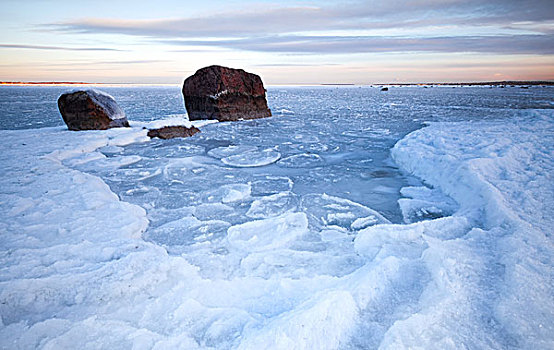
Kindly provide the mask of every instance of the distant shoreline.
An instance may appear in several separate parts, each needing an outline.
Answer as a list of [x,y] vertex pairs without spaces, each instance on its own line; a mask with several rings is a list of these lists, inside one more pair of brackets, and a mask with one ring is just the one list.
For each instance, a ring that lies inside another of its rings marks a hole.
[[376,83],[360,84],[338,83],[327,83],[315,84],[313,85],[334,86],[379,86],[483,86],[488,85],[511,86],[509,85],[518,86],[534,86],[545,85],[554,86],[554,81],[493,81],[489,82],[437,82],[415,83]]
[[[369,83],[365,84],[345,83],[323,83],[301,84],[276,84],[275,86],[281,85],[290,86],[300,86],[304,85],[317,86],[483,86],[487,85],[500,86],[539,86],[541,85],[554,86],[554,81],[491,81],[487,82],[438,82],[416,83]],[[169,85],[178,85],[180,84],[162,83],[157,84],[149,83],[104,83],[96,82],[92,83],[88,82],[58,82],[54,81],[38,82],[1,81],[0,82],[0,86],[4,85],[11,86],[42,85],[150,85],[154,86]],[[272,84],[268,84],[270,87]]]

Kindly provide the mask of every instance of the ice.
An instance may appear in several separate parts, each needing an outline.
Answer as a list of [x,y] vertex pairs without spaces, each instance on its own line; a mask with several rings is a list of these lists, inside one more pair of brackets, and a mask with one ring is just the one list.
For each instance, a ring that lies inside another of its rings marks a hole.
[[166,223],[149,232],[146,238],[161,244],[172,245],[187,245],[223,237],[227,229],[230,225],[229,223],[221,220],[214,220],[202,221],[193,216],[187,216],[180,219]]
[[223,203],[227,203],[240,202],[250,197],[251,189],[251,184],[231,184],[229,185],[224,185],[215,190],[207,192],[204,195],[205,200],[209,202],[213,202],[215,201]]
[[[479,223],[483,228],[475,228],[459,239],[445,242],[435,241],[424,256],[437,286],[437,292],[430,292],[422,302],[428,306],[418,314],[398,323],[390,329],[382,343],[387,346],[443,346],[464,343],[476,348],[548,348],[554,344],[552,335],[554,314],[550,287],[545,288],[552,280],[552,242],[549,230],[553,226],[552,215],[544,215],[544,203],[551,203],[553,190],[551,185],[553,132],[552,113],[541,111],[509,121],[437,124],[413,133],[398,143],[393,150],[393,156],[404,168],[422,177],[430,184],[452,197],[460,206],[454,215],[463,215],[472,223]],[[466,324],[470,332],[458,333],[460,322]],[[460,314],[456,314],[460,304],[471,305]],[[415,335],[425,330],[425,339]]]
[[456,203],[450,198],[444,195],[440,191],[424,187],[406,187],[401,189],[401,194],[409,198],[402,198],[398,200],[398,203],[402,212],[403,217],[405,224],[428,219],[433,219],[448,216],[453,214],[457,208]]
[[302,197],[301,204],[302,210],[307,213],[311,221],[316,227],[331,226],[337,226],[349,229],[359,229],[371,225],[381,223],[390,223],[387,219],[375,211],[358,203],[346,199],[324,194],[309,194]]
[[260,151],[256,149],[257,150],[248,151],[221,158],[221,160],[224,164],[236,167],[259,167],[268,165],[274,163],[281,158],[281,154],[273,149],[265,149]]
[[281,159],[277,164],[282,167],[297,168],[310,168],[315,167],[322,166],[324,163],[323,159],[317,154],[307,153],[303,153],[305,154],[300,154]]
[[287,177],[275,176],[265,176],[256,180],[251,183],[253,195],[269,195],[292,190],[294,183],[291,179]]
[[263,197],[262,197],[253,201],[246,215],[247,216],[255,219],[266,218],[280,215],[290,211],[295,211],[298,206],[298,200],[297,196],[290,192],[285,192]]
[[[553,257],[552,226],[554,116],[550,110],[531,110],[533,98],[498,97],[487,89],[455,89],[395,89],[395,95],[364,88],[302,88],[271,90],[268,96],[296,113],[261,120],[206,124],[200,134],[181,140],[150,140],[142,128],[149,123],[132,121],[129,128],[74,133],[60,127],[0,132],[4,146],[0,155],[0,348],[19,349],[97,348],[194,349],[257,349],[261,348],[312,349],[431,349],[438,348],[499,349],[551,349],[554,345]],[[221,159],[260,153],[272,149],[301,167],[280,166],[279,161],[264,166],[244,167],[226,165]],[[454,123],[434,121],[422,129],[410,120],[433,118],[462,120]],[[316,153],[323,162],[314,167],[308,164]],[[514,104],[519,110],[506,108],[507,101]],[[181,117],[170,122],[189,123]],[[467,108],[451,107],[467,103]],[[181,95],[176,98],[182,110]]]
[[157,140],[152,142],[152,146],[151,144],[146,151],[142,152],[142,156],[153,158],[183,158],[198,155],[203,155],[205,152],[205,148],[201,146],[197,145],[189,144],[177,141],[167,140]]
[[109,156],[114,155],[120,153],[124,151],[124,149],[123,147],[115,146],[106,146],[98,149],[98,151],[105,155]]
[[193,208],[194,210],[194,216],[202,220],[214,220],[219,218],[223,218],[227,216],[232,215],[234,211],[234,208],[228,205],[220,203],[205,203],[197,206]]
[[244,153],[254,152],[259,149],[255,146],[243,145],[239,146],[233,145],[231,146],[214,148],[209,151],[208,155],[219,159]]
[[280,349],[336,349],[344,346],[354,325],[357,314],[357,306],[350,293],[335,291],[321,296],[314,302],[299,306],[297,310],[278,317],[266,326],[264,330],[251,337],[246,334],[245,341],[240,344],[239,349],[275,348]]
[[349,227],[353,230],[360,230],[369,226],[371,226],[379,223],[379,219],[375,216],[371,215],[371,216],[364,217],[355,219]]
[[227,233],[227,237],[231,247],[252,251],[261,251],[271,249],[280,248],[297,239],[307,232],[308,223],[306,214],[302,213],[290,213],[279,217],[253,221],[243,224],[230,227]]
[[[90,98],[96,103],[102,106],[110,108],[108,112],[111,119],[120,119],[125,118],[125,114],[118,104],[114,104],[111,102],[116,100],[110,95],[102,91],[95,89],[89,89],[85,90]],[[84,91],[79,89],[75,89],[71,91],[70,90],[71,94],[73,92]]]

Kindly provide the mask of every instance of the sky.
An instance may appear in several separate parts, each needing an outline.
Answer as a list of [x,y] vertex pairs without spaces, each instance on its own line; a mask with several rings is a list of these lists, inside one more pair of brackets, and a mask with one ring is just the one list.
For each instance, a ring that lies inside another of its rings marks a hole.
[[198,69],[213,64],[243,69],[260,75],[266,84],[297,84],[350,83],[357,84],[489,81],[508,80],[554,80],[554,0],[492,0],[366,1],[258,0],[196,1],[178,0],[135,1],[113,0],[78,1],[72,0],[1,0],[0,8],[0,81],[74,81],[85,82],[179,84]]

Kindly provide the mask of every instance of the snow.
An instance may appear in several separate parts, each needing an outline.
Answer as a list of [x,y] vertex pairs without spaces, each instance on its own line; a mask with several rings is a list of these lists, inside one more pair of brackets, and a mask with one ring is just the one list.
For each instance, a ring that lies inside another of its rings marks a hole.
[[243,224],[230,227],[226,234],[231,247],[255,252],[264,250],[280,248],[293,241],[307,232],[308,223],[307,218],[305,213],[290,213],[280,217],[248,222]]
[[216,100],[219,99],[220,96],[225,95],[229,93],[228,90],[224,90],[222,91],[221,91],[213,95],[209,95],[209,97]]
[[[552,296],[554,278],[552,228],[554,224],[552,213],[554,191],[552,175],[554,169],[553,158],[554,131],[553,114],[549,111],[537,111],[516,120],[466,123],[438,123],[413,133],[396,145],[392,153],[397,163],[454,199],[460,206],[453,217],[465,217],[474,226],[464,237],[444,242],[434,241],[423,256],[433,276],[437,290],[428,292],[422,303],[429,304],[422,312],[395,324],[389,331],[383,342],[387,347],[434,346],[453,348],[462,343],[473,348],[506,348],[545,349],[554,347],[554,300]],[[460,324],[464,324],[468,332],[459,332]],[[466,305],[462,310],[458,305]]]
[[405,223],[411,223],[417,221],[442,217],[452,215],[457,208],[456,203],[449,197],[444,195],[439,190],[431,189],[427,187],[405,187],[400,190],[402,195],[411,198],[402,198],[398,200],[399,205],[402,212],[403,218]]
[[[352,199],[320,192],[293,177],[298,172],[312,176],[321,167],[347,165],[349,174],[365,158],[332,152],[314,156],[298,147],[287,153],[284,142],[277,148],[210,140],[209,130],[198,135],[198,142],[149,140],[143,127],[152,124],[133,122],[132,127],[74,133],[62,127],[0,132],[5,147],[0,155],[0,347],[13,349],[58,348],[217,349],[369,349],[493,349],[504,348],[545,349],[554,348],[553,247],[552,237],[554,113],[544,110],[528,112],[517,118],[449,123],[435,122],[402,138],[391,150],[393,159],[404,171],[415,174],[426,183],[403,187],[399,203],[405,224],[393,223],[378,211]],[[375,169],[369,179],[377,179],[376,192],[391,196],[396,192],[383,178],[388,169]],[[301,134],[299,147],[322,142]],[[224,134],[229,123],[214,124],[214,130]],[[237,128],[256,127],[252,122],[239,122]],[[190,190],[189,178],[197,179],[198,187]],[[168,158],[155,152],[168,151]]]

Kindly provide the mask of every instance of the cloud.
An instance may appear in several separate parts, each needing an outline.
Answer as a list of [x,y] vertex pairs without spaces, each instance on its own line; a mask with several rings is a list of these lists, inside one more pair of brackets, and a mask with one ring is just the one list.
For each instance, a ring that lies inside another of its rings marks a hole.
[[28,49],[45,50],[52,50],[75,51],[126,51],[124,50],[109,48],[87,47],[66,47],[54,46],[38,45],[16,44],[0,44],[0,48]]
[[[309,54],[322,54],[392,52],[468,52],[510,54],[553,54],[554,10],[551,0],[514,1],[510,0],[443,0],[409,1],[394,0],[382,1],[372,0],[343,2],[339,5],[271,7],[229,11],[188,18],[142,20],[95,18],[88,18],[48,24],[49,28],[57,31],[88,34],[107,33],[135,36],[152,39],[156,42],[181,46],[186,51],[187,47],[194,46],[252,51]],[[365,33],[377,29],[398,29],[416,33],[411,37],[345,36],[315,35],[338,31],[348,32],[354,30]],[[451,33],[460,27],[459,36],[436,36],[444,27]],[[463,35],[466,28],[483,35]]]
[[501,0],[480,1],[476,0],[450,0],[408,1],[390,0],[386,1],[368,1],[344,2],[339,5],[276,7],[252,10],[223,12],[188,18],[140,20],[93,18],[87,18],[46,25],[55,30],[77,33],[106,33],[123,34],[147,37],[169,38],[188,37],[200,38],[215,37],[223,38],[296,33],[306,31],[341,30],[365,30],[391,28],[419,28],[431,26],[503,26],[507,28],[521,22],[534,23],[551,22],[545,26],[535,25],[534,30],[552,30],[551,20],[554,16],[554,7],[551,0],[533,0],[523,1]]
[[162,42],[176,45],[213,46],[234,49],[253,51],[287,53],[322,54],[367,53],[402,52],[442,52],[446,53],[463,52],[507,54],[554,54],[554,35],[505,35],[503,36],[458,36],[419,38],[360,36],[276,36],[255,38],[224,40],[167,40]]

